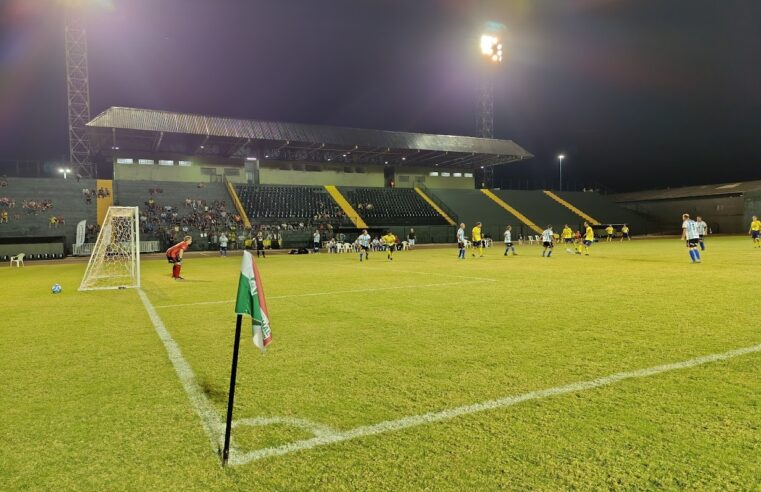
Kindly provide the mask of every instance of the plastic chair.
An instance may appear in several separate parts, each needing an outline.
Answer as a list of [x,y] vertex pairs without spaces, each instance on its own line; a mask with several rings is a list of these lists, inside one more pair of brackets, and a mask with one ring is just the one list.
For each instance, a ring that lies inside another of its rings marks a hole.
[[13,263],[15,262],[17,266],[17,268],[23,265],[24,265],[24,263],[25,253],[20,253],[19,255],[10,257],[10,266],[12,267]]

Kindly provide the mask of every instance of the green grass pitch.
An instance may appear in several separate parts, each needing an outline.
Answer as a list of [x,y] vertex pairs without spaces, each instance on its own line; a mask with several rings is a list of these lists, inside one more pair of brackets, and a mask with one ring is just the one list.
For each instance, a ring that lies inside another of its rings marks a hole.
[[[136,290],[77,293],[85,264],[46,265],[30,263],[23,269],[0,267],[3,290],[0,329],[0,490],[309,490],[680,489],[749,490],[759,487],[761,464],[761,352],[497,408],[268,457],[223,469]],[[551,259],[541,258],[539,246],[518,246],[519,256],[504,258],[499,243],[479,259],[456,260],[456,248],[399,252],[391,263],[380,253],[360,265],[356,255],[273,256],[259,262],[275,338],[266,356],[252,346],[248,322],[242,339],[235,410],[235,419],[273,418],[282,423],[237,426],[233,434],[241,453],[312,439],[311,430],[287,422],[298,418],[341,432],[433,412],[758,345],[761,252],[746,238],[711,238],[701,265],[692,265],[682,241],[671,239],[596,244],[588,258],[571,255],[559,246]],[[235,315],[232,306],[241,258],[211,256],[187,258],[183,270],[186,282],[173,282],[164,261],[143,261],[143,289],[192,370],[198,386],[220,417],[225,413]],[[55,282],[63,284],[63,294],[49,293]]]

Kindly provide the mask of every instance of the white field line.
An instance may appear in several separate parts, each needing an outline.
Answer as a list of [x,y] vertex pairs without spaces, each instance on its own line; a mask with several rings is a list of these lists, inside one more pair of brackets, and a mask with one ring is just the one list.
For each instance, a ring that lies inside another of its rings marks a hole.
[[[470,284],[479,283],[486,281],[496,281],[489,279],[479,279],[477,280],[467,280],[461,281],[410,285],[381,287],[358,289],[353,289],[310,293],[296,294],[277,296],[267,296],[267,300],[323,296],[341,294],[362,293],[393,290],[417,288],[427,288]],[[211,301],[205,301],[194,303],[188,303],[164,305],[155,306],[156,309],[219,304],[234,304],[234,299],[229,300]]]
[[176,372],[192,406],[200,418],[202,425],[208,436],[215,453],[221,449],[224,429],[224,424],[197,382],[193,370],[184,358],[179,347],[170,334],[147,296],[142,289],[136,289],[159,337],[164,345],[170,360]]
[[761,344],[733,350],[726,352],[702,356],[679,362],[661,365],[638,370],[617,373],[595,379],[526,393],[448,409],[440,411],[405,417],[397,420],[391,420],[334,433],[326,432],[313,438],[297,441],[280,446],[265,448],[245,453],[236,452],[231,454],[230,464],[241,465],[268,457],[278,456],[326,445],[433,423],[450,420],[457,417],[512,406],[523,402],[594,389],[614,384],[623,381],[648,377],[668,372],[690,368],[753,353],[761,352]]

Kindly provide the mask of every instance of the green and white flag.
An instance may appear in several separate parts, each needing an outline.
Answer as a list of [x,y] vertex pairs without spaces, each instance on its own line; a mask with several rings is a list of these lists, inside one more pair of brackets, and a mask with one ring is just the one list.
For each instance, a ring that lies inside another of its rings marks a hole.
[[236,314],[249,314],[252,318],[253,342],[263,353],[272,340],[269,318],[264,294],[258,270],[251,253],[244,250],[241,268],[235,310]]

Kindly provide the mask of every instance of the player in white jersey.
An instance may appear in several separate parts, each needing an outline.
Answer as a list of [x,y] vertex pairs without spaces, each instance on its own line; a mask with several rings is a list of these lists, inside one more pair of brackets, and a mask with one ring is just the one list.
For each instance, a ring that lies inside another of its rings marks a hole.
[[685,213],[682,217],[683,218],[682,229],[682,240],[686,241],[686,244],[688,248],[692,263],[701,263],[700,253],[698,249],[699,237],[697,222],[691,219],[689,215]]
[[371,238],[366,229],[363,229],[362,233],[357,239],[357,243],[359,246],[359,258],[361,263],[363,260],[363,253],[365,258],[365,259],[369,260],[370,244]]
[[457,232],[456,238],[458,243],[459,252],[458,255],[458,259],[465,259],[465,224],[461,223]]
[[700,248],[703,252],[705,250],[704,239],[705,236],[708,235],[708,227],[707,223],[703,220],[701,216],[697,216],[696,221],[699,237],[699,242]]
[[554,239],[554,233],[553,235],[552,225],[548,225],[546,229],[542,232],[542,239],[544,250],[543,248],[542,256],[551,257]]
[[513,255],[517,255],[512,241],[511,234],[512,227],[508,225],[504,233],[504,237],[505,249],[504,256],[508,256],[511,249],[513,254]]

